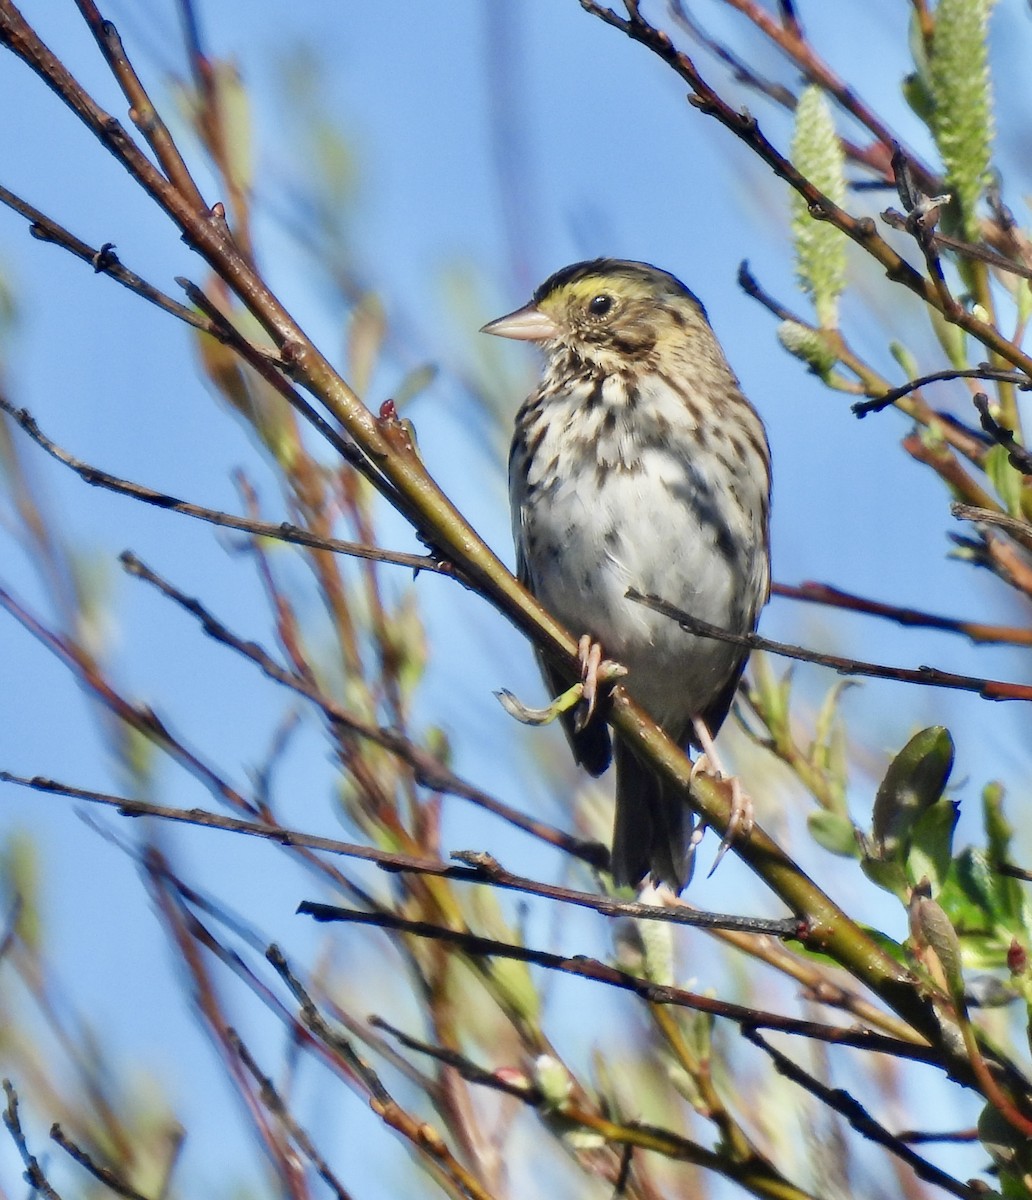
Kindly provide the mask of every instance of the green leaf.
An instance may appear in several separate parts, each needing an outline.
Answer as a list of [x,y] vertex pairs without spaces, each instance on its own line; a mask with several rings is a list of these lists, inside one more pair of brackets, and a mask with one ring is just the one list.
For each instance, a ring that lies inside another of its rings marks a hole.
[[920,815],[940,799],[952,769],[954,758],[954,743],[946,727],[936,726],[921,731],[912,738],[891,763],[876,795],[873,811],[873,837],[880,857],[904,859],[912,826]]
[[912,886],[926,878],[931,886],[932,896],[938,897],[952,865],[953,859],[952,841],[959,813],[959,806],[953,801],[940,800],[925,810],[913,824],[910,837],[910,848],[906,861],[907,874]]
[[855,827],[849,818],[839,813],[825,810],[816,810],[807,816],[807,825],[812,837],[823,848],[833,854],[854,859],[860,856]]
[[994,0],[940,0],[935,12],[935,27],[928,58],[928,82],[932,100],[931,129],[945,167],[947,188],[954,197],[959,209],[961,229],[966,240],[977,241],[980,237],[976,212],[977,204],[989,180],[994,126],[992,97],[987,48],[988,19]]
[[[812,297],[820,327],[833,329],[837,326],[838,299],[845,285],[846,243],[843,233],[827,221],[817,220],[812,216],[804,199],[795,192],[792,199],[797,274],[803,290]],[[796,110],[791,153],[794,164],[820,191],[837,205],[841,205],[845,197],[844,154],[825,96],[818,86],[809,86],[802,92]]]
[[910,891],[910,887],[901,864],[892,860],[885,860],[866,855],[861,858],[861,868],[865,876],[878,887],[894,895],[905,905]]

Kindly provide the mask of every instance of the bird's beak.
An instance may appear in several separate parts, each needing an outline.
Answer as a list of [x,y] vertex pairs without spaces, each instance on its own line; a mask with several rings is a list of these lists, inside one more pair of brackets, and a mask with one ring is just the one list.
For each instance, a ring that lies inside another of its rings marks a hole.
[[560,331],[555,322],[532,303],[486,324],[482,327],[481,332],[513,339],[540,342],[552,340],[559,336]]

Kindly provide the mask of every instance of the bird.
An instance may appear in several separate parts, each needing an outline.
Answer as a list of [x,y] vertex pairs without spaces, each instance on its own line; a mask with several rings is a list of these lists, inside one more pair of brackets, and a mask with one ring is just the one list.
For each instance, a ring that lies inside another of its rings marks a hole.
[[[518,579],[580,640],[583,679],[590,692],[603,657],[627,670],[621,684],[679,746],[701,748],[711,769],[720,772],[712,741],[730,709],[748,654],[742,646],[686,632],[677,622],[627,597],[628,590],[659,597],[681,610],[738,635],[753,632],[770,591],[770,451],[763,421],[743,393],[699,300],[675,275],[644,262],[600,258],[564,267],[542,283],[528,304],[484,325],[481,332],[539,344],[545,360],[541,380],[517,412],[509,457],[509,490]],[[646,877],[679,893],[690,879],[698,834],[683,798],[635,756],[633,747],[611,734],[599,711],[586,720],[583,709],[560,714],[576,761],[593,775],[601,775],[615,757],[616,797],[610,868],[615,886],[638,887]],[[563,690],[563,679],[539,653],[539,665],[552,696]],[[732,816],[732,824],[751,825],[751,807]]]

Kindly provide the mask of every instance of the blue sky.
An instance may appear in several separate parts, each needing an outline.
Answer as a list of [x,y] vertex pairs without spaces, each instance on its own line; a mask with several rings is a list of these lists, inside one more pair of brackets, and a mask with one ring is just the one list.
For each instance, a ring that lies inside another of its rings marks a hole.
[[[805,312],[793,283],[787,195],[733,139],[684,103],[684,86],[645,52],[583,14],[575,0],[529,0],[502,8],[485,0],[290,7],[255,0],[246,11],[218,3],[199,6],[210,51],[237,63],[253,103],[258,254],[270,281],[305,328],[339,362],[347,316],[284,218],[309,166],[285,81],[290,63],[304,62],[320,104],[349,147],[357,180],[346,218],[353,268],[379,291],[391,321],[407,334],[373,379],[368,401],[377,406],[415,365],[432,361],[440,373],[410,409],[426,463],[491,544],[511,562],[501,438],[471,402],[463,381],[500,371],[514,412],[537,366],[526,347],[485,346],[477,326],[524,301],[534,285],[562,264],[601,254],[650,260],[680,275],[701,297],[744,387],[768,423],[774,458],[773,571],[785,583],[814,578],[887,601],[986,620],[1015,621],[1024,615],[992,578],[946,558],[953,523],[940,483],[898,448],[907,423],[893,412],[857,423],[844,396],[828,392],[777,346],[772,320],[734,284],[741,258],[776,296]],[[273,509],[277,491],[247,432],[205,389],[185,329],[55,249],[31,240],[21,219],[0,210],[0,267],[19,309],[0,346],[8,393],[72,452],[106,469],[215,507],[237,507],[229,472],[244,463]],[[204,646],[196,629],[148,591],[121,578],[113,557],[129,546],[246,635],[271,640],[249,565],[207,528],[95,491],[27,448],[24,454],[67,535],[107,579],[114,606],[105,626],[118,676],[242,782],[265,748],[283,704],[231,655]],[[56,961],[75,1004],[111,1037],[113,1053],[156,1074],[198,1126],[188,1145],[184,1179],[201,1179],[222,1134],[204,1120],[227,1103],[202,1039],[178,1003],[165,949],[127,855],[86,827],[69,804],[0,786],[0,834],[29,830],[40,850],[45,915]],[[20,64],[0,58],[0,181],[95,244],[114,241],[124,262],[169,291],[175,274],[203,278],[196,260],[97,145]],[[434,651],[419,714],[453,733],[459,769],[517,805],[530,799],[561,824],[562,813],[520,766],[530,746],[562,762],[559,735],[515,730],[490,694],[503,685],[536,702],[541,690],[527,645],[499,618],[448,581],[423,577],[418,584]],[[0,623],[0,767],[101,788],[118,788],[89,707],[63,671],[13,623]],[[974,697],[868,683],[848,693],[844,713],[864,733],[862,756],[876,768],[921,725],[947,723],[957,739],[959,791],[972,837],[980,784],[992,776],[1008,783],[1015,813],[1028,781],[1027,712],[1014,706],[1001,713]],[[867,658],[1027,680],[1023,655],[774,601],[762,618],[763,633]],[[164,832],[186,869],[273,937],[303,948],[316,942],[292,914],[308,883],[267,848],[242,848],[220,834]],[[810,35],[845,74],[865,46],[863,87],[923,154],[932,150],[898,97],[905,62],[904,4],[807,6]],[[938,346],[916,303],[866,306],[884,287],[872,267],[850,255],[857,298],[844,303],[844,324],[856,348],[896,378],[886,343],[903,339],[926,371],[941,366]],[[108,7],[143,75],[173,114],[167,85],[183,68],[172,5],[154,3],[146,14],[124,1]],[[113,113],[123,106],[75,12],[45,1],[22,6],[26,16]],[[292,804],[303,827],[334,833],[325,750],[310,729],[289,760]],[[488,845],[518,871],[556,869],[538,847],[452,806],[447,827],[455,849]],[[731,860],[691,898],[702,906],[771,908]],[[1028,11],[1004,0],[993,21],[1002,70],[1029,51]],[[811,869],[827,873],[829,860],[800,837],[799,815],[777,811],[761,776],[754,785],[760,820],[789,835]],[[0,528],[0,576],[29,603],[40,602],[32,571]],[[170,768],[160,773],[164,800],[189,806],[207,798]],[[803,705],[813,707],[833,681],[810,667],[797,672]],[[782,146],[790,128],[756,99],[734,91]],[[1029,185],[1027,165],[1011,153],[1006,182],[1014,204]],[[852,800],[857,819],[867,820],[872,783],[859,772]],[[598,938],[597,925],[578,915],[564,927],[564,939]],[[362,1194],[390,1196],[394,1168],[382,1167]],[[250,1171],[238,1129],[228,1172],[245,1179]],[[1003,154],[1021,145],[1007,107],[1000,119]],[[715,33],[735,25],[716,3],[706,7]],[[870,194],[852,203],[875,212],[896,198]],[[547,913],[533,910],[541,943],[552,934]],[[936,398],[960,411],[963,394],[944,388]],[[404,528],[390,525],[397,548],[416,548]],[[763,66],[792,84],[792,75],[764,52]],[[345,1119],[365,1122],[356,1102]]]

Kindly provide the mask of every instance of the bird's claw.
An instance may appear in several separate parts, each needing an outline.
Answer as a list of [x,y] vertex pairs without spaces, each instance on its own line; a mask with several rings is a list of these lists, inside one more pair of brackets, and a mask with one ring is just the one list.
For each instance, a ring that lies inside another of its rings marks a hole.
[[576,715],[574,726],[576,732],[580,733],[587,727],[595,713],[599,686],[607,684],[627,675],[627,669],[618,663],[603,658],[603,652],[600,643],[594,641],[586,634],[579,639],[578,650],[581,667],[581,702]]
[[577,683],[557,697],[549,705],[539,708],[527,706],[511,692],[505,689],[498,690],[495,694],[507,713],[521,723],[534,726],[541,726],[549,724],[581,701],[584,685]]
[[[746,837],[751,833],[754,823],[754,816],[752,800],[744,790],[740,781],[735,775],[728,780],[731,790],[729,822],[708,875],[712,876],[729,848],[739,836]],[[725,779],[723,775],[718,773],[717,778]]]
[[574,727],[579,734],[587,726],[595,712],[599,687],[604,686],[627,674],[626,668],[619,664],[603,658],[601,646],[585,634],[579,641],[579,655],[581,666],[581,680],[556,697],[550,704],[540,708],[528,707],[511,692],[505,689],[498,690],[495,694],[507,713],[521,723],[536,726],[547,725],[569,710],[578,707]]
[[[724,770],[717,755],[708,729],[702,719],[694,719],[693,724],[698,742],[703,750],[692,765],[691,775],[692,780],[701,771],[719,780],[728,782],[730,786],[730,810],[728,824],[707,877],[714,873],[727,851],[738,837],[748,837],[754,825],[754,812],[752,800],[744,790],[740,780],[735,776],[729,776]],[[699,826],[692,834],[692,850],[701,838],[704,826]]]

